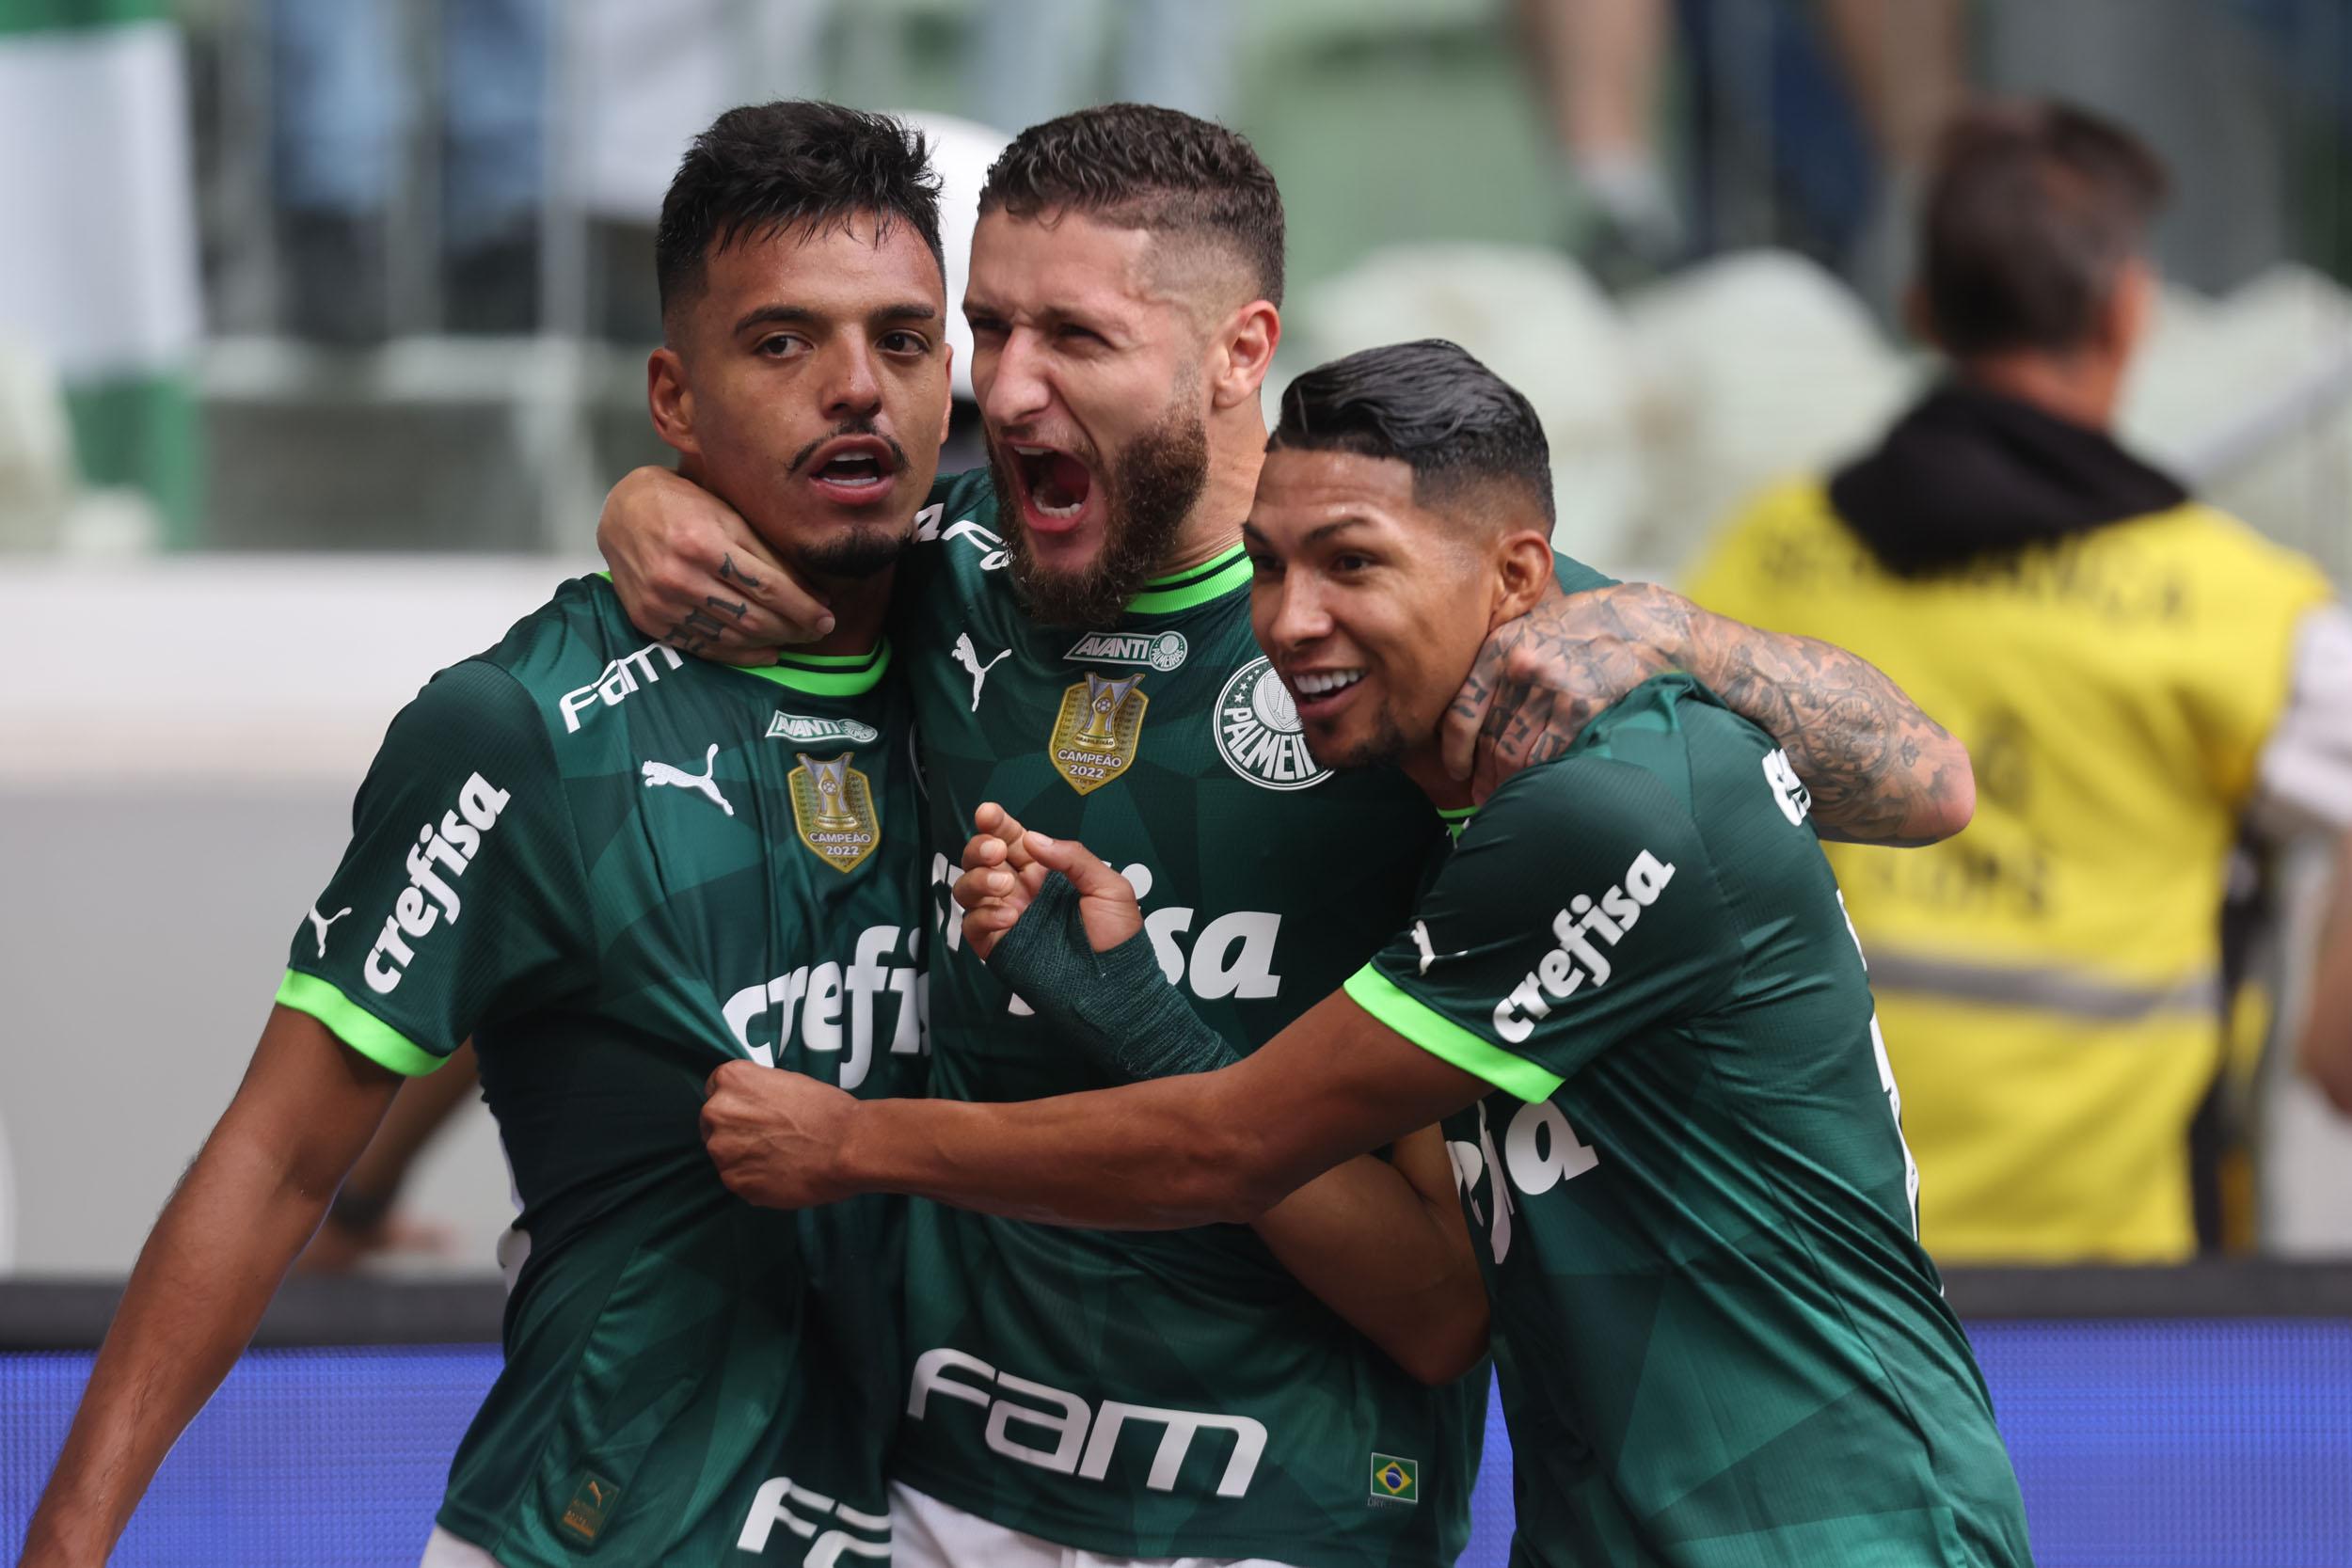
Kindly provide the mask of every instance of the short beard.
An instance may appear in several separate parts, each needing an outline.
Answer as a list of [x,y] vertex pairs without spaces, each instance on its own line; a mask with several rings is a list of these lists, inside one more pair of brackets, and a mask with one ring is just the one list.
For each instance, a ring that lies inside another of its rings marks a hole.
[[[1044,626],[1088,628],[1114,622],[1149,580],[1162,571],[1185,521],[1205,486],[1208,471],[1206,421],[1189,399],[1178,399],[1156,427],[1134,438],[1115,457],[1103,548],[1089,566],[1072,572],[1051,572],[1038,565],[1016,505],[1002,510],[1012,518],[1005,541],[1014,583],[1028,614]],[[990,440],[991,464],[1001,503],[1023,493],[1010,453]]]
[[865,580],[896,565],[909,544],[910,531],[858,527],[809,546],[798,552],[801,564],[813,575],[845,580]]
[[1374,733],[1362,741],[1335,755],[1327,755],[1317,750],[1311,736],[1307,743],[1310,756],[1318,766],[1335,771],[1347,771],[1401,764],[1409,750],[1407,740],[1394,715],[1384,707],[1375,722]]

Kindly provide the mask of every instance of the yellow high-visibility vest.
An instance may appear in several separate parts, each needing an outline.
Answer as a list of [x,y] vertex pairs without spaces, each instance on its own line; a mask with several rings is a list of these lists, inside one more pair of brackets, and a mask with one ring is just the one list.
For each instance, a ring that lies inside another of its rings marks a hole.
[[1718,538],[1686,591],[1701,605],[1756,626],[1836,641],[1873,661],[1970,748],[1979,797],[1973,824],[1949,842],[1921,850],[1827,846],[1862,943],[1921,1180],[1921,1240],[1946,1260],[2178,1259],[2194,1252],[2185,1129],[2220,1060],[2219,924],[2227,856],[2266,738],[2285,705],[2296,622],[2333,594],[2319,568],[2212,508],[2194,502],[1923,581],[1888,575],[1832,509],[1819,482],[1772,487]]

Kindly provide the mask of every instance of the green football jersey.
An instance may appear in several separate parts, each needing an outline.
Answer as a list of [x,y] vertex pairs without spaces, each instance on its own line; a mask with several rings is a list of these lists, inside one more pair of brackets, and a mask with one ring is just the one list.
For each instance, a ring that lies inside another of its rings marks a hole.
[[1809,797],[1774,744],[1684,675],[1650,681],[1596,720],[1563,758],[1513,777],[1469,820],[1403,933],[1347,983],[1351,996],[1407,1037],[1496,1087],[1446,1129],[1494,1304],[1497,1359],[1518,1475],[1516,1563],[1581,1568],[2028,1564],[2019,1492],[1967,1340],[1915,1236],[1915,1180],[1861,957],[1809,819]]
[[[973,1100],[1022,1100],[1103,1086],[1107,1079],[1043,1029],[961,942],[945,895],[977,806],[993,800],[1032,829],[1081,840],[1135,882],[1160,963],[1203,1018],[1244,1051],[1264,1041],[1333,988],[1403,919],[1438,832],[1419,793],[1390,772],[1330,776],[1309,757],[1294,707],[1250,635],[1248,562],[1238,550],[1149,588],[1110,626],[1049,629],[1025,616],[1009,577],[988,475],[949,480],[925,515],[907,572],[899,641],[918,715],[936,855],[931,875],[944,928],[933,961],[934,1092]],[[1248,1227],[1215,1227],[1164,1234],[1060,1230],[918,1204],[911,1220],[908,1404],[896,1476],[951,1505],[1067,1545],[1121,1556],[1264,1557],[1316,1568],[1451,1562],[1465,1541],[1485,1395],[1484,1370],[1438,1391],[1421,1386],[1295,1283]],[[1415,1474],[1410,1486],[1382,1488],[1376,1474],[1399,1463]]]
[[914,787],[908,702],[886,644],[874,654],[748,672],[683,658],[633,630],[605,581],[569,582],[488,652],[440,673],[395,720],[356,800],[351,847],[295,939],[280,1002],[316,1016],[355,1050],[405,1073],[428,1070],[470,1036],[522,1209],[501,1260],[510,1265],[502,1370],[456,1454],[439,1522],[506,1564],[820,1563],[887,1556],[885,1450],[898,1422],[903,1204],[873,1196],[797,1214],[754,1208],[724,1190],[698,1135],[705,1079],[730,1059],[790,1068],[867,1097],[919,1095],[925,1086],[920,813]]

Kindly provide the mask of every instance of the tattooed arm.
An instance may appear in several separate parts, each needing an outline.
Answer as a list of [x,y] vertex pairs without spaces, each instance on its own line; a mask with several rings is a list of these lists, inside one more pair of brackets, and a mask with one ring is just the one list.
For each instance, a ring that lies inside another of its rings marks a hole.
[[1490,637],[1444,722],[1444,758],[1454,777],[1470,779],[1479,800],[1518,768],[1560,754],[1592,718],[1642,680],[1667,670],[1687,671],[1781,743],[1812,797],[1815,822],[1823,838],[1901,846],[1931,844],[1961,831],[1974,813],[1973,773],[1965,749],[1870,663],[1826,641],[1764,631],[1715,614],[1655,584],[1630,583],[1548,600]]

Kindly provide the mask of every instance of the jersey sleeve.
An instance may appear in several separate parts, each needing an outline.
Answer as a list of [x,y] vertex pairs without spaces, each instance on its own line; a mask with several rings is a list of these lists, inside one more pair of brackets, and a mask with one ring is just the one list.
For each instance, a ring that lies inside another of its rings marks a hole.
[[340,865],[296,932],[277,1002],[316,1017],[349,1046],[389,1069],[411,1075],[431,1071],[484,1022],[559,992],[590,944],[580,925],[587,903],[575,834],[545,725],[528,694],[511,675],[490,664],[471,660],[440,673],[395,719],[354,801],[352,838]]
[[1593,589],[1618,585],[1618,580],[1600,572],[1587,564],[1554,549],[1555,578],[1565,593],[1574,594]]
[[1584,755],[1527,771],[1509,781],[1474,817],[1403,932],[1346,982],[1347,993],[1388,1026],[1455,1066],[1527,1101],[1548,1099],[1564,1081],[1627,1037],[1703,1010],[1729,990],[1740,962],[1740,938],[1684,797],[1650,768],[1611,758]]

